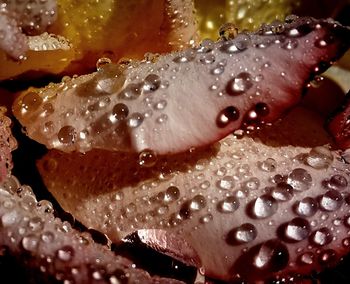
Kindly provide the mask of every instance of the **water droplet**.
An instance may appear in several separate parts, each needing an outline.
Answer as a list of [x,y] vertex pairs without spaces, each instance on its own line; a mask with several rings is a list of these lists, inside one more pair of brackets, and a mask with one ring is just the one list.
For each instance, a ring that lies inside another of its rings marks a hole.
[[55,238],[55,236],[52,232],[48,231],[46,233],[45,231],[42,235],[41,233],[41,239],[44,243],[48,243],[49,244],[53,242]]
[[180,191],[178,187],[174,186],[169,186],[171,187],[168,187],[165,193],[164,197],[164,201],[169,203],[174,201],[178,199],[179,199],[180,195]]
[[210,64],[214,63],[216,59],[215,56],[216,55],[210,54],[206,54],[200,57],[200,62],[203,64]]
[[246,190],[250,191],[251,190],[255,190],[259,189],[260,185],[260,182],[258,178],[254,177],[251,177],[253,178],[250,178],[242,184],[242,190]]
[[214,75],[220,75],[225,71],[225,67],[223,66],[218,66],[216,67],[211,70],[211,74]]
[[342,241],[342,243],[343,247],[348,249],[350,246],[350,237],[346,237],[348,238],[344,238]]
[[267,218],[271,216],[276,212],[278,208],[278,204],[277,201],[270,195],[266,194],[261,196],[260,196],[250,203],[248,212],[249,212],[252,218]]
[[143,150],[139,155],[139,165],[143,167],[152,167],[156,164],[157,160],[157,156],[155,152],[151,150],[147,149],[145,150]]
[[229,190],[233,189],[234,185],[235,185],[234,180],[232,176],[226,176],[219,180],[218,180],[216,184],[219,189],[228,190]]
[[277,201],[284,202],[292,199],[293,195],[293,189],[289,184],[282,182],[280,183],[279,183],[274,187],[272,189],[270,193]]
[[127,125],[131,128],[135,128],[139,127],[142,123],[144,119],[143,115],[139,113],[136,112],[131,114],[127,121]]
[[328,211],[330,212],[338,210],[341,206],[343,202],[343,198],[340,192],[339,192],[335,190],[330,190],[325,193],[325,194],[321,196],[319,202],[320,208],[326,211]]
[[60,260],[64,262],[68,262],[72,260],[74,256],[74,249],[70,246],[65,246],[57,250],[56,255],[56,257]]
[[196,56],[195,52],[192,50],[187,50],[187,51],[177,56],[173,59],[173,62],[178,63],[187,63],[194,60]]
[[161,80],[159,76],[155,74],[149,74],[144,80],[143,90],[147,93],[156,91],[160,86],[161,84]]
[[311,232],[311,228],[309,222],[305,219],[298,217],[296,218],[295,218],[289,222],[284,224],[278,229],[280,237],[285,241],[288,242],[298,242],[303,240],[307,238]]
[[163,100],[160,100],[160,101],[154,104],[153,106],[154,110],[163,110],[165,109],[167,105],[167,101]]
[[228,54],[232,54],[241,52],[247,49],[250,43],[250,39],[249,36],[243,34],[239,34],[234,40],[223,42],[219,49],[220,49],[221,52]]
[[168,116],[165,114],[161,114],[161,115],[157,117],[156,122],[160,124],[161,124],[165,123],[168,119]]
[[288,36],[293,38],[294,37],[301,37],[309,33],[313,30],[313,28],[310,24],[306,23],[304,24],[297,26],[299,27],[289,29],[286,33],[287,35]]
[[43,99],[37,93],[33,92],[29,92],[23,96],[21,103],[21,110],[22,114],[26,114],[28,112],[33,112],[37,110],[41,105],[43,103]]
[[197,53],[207,53],[211,51],[212,51],[213,46],[214,42],[212,40],[208,39],[204,39],[200,44],[200,46],[196,49]]
[[29,227],[31,231],[37,232],[42,230],[44,226],[44,224],[41,218],[39,217],[33,217],[33,218],[29,220],[28,227]]
[[17,223],[18,219],[18,215],[16,211],[11,211],[7,213],[6,213],[1,216],[1,225],[4,227],[8,227],[13,225]]
[[312,233],[309,239],[311,243],[317,246],[324,246],[332,242],[333,237],[331,232],[328,228],[324,227],[322,228],[317,230]]
[[253,85],[253,79],[250,74],[246,72],[242,72],[228,82],[226,87],[226,91],[228,95],[233,96],[241,95],[248,91]]
[[347,179],[343,176],[338,174],[332,176],[327,184],[328,187],[337,190],[341,190],[345,189],[348,185]]
[[228,234],[226,238],[227,243],[231,245],[239,245],[251,242],[252,241],[256,238],[258,233],[256,227],[253,225],[249,223],[245,223],[238,227],[231,230]]
[[67,145],[75,143],[77,137],[77,133],[74,127],[70,126],[63,126],[59,131],[57,135],[59,141],[63,144],[67,144]]
[[20,184],[17,178],[11,175],[12,176],[7,177],[0,185],[0,187],[11,194],[12,194],[16,193],[20,186]]
[[268,115],[269,113],[269,108],[267,104],[261,102],[256,104],[254,110],[258,117],[264,117]]
[[213,220],[213,215],[209,213],[205,215],[201,217],[200,216],[199,222],[203,224],[206,224]]
[[188,219],[192,217],[193,213],[197,212],[201,210],[206,207],[206,200],[204,196],[200,195],[196,195],[189,201],[184,203],[181,207],[179,214],[183,219]]
[[331,152],[328,148],[322,146],[318,146],[318,147],[313,148],[307,156],[305,160],[305,163],[310,166],[316,169],[324,169],[328,168],[331,164],[333,160],[333,156]]
[[303,191],[307,190],[311,187],[312,183],[312,178],[310,174],[306,170],[301,168],[296,168],[298,169],[295,169],[289,174],[287,179],[287,183],[292,186],[294,190],[299,191]]
[[298,258],[298,262],[303,265],[310,265],[314,263],[314,258],[315,258],[314,254],[310,252],[308,252],[301,254]]
[[230,40],[234,39],[238,34],[238,28],[232,23],[226,23],[221,26],[220,26],[219,30],[219,34],[222,39],[227,41]]
[[275,239],[273,239],[257,245],[251,248],[247,251],[241,255],[241,256],[236,262],[235,271],[245,278],[253,278],[253,279],[265,277],[267,273],[271,273],[279,271],[283,269],[288,265],[289,261],[289,255],[287,247],[281,242]]
[[331,249],[328,249],[321,252],[318,257],[318,260],[321,265],[329,266],[330,265],[334,265],[336,261],[337,255],[335,251]]
[[129,109],[128,108],[125,104],[121,103],[117,103],[113,108],[112,113],[114,117],[117,121],[125,120],[127,117],[129,113]]
[[298,47],[298,41],[294,39],[288,39],[282,43],[281,46],[284,49],[288,50],[292,50]]
[[119,95],[121,99],[130,100],[134,100],[138,98],[141,94],[142,88],[143,87],[142,84],[130,83],[132,84],[127,85],[120,93]]
[[237,198],[233,196],[229,196],[217,203],[217,210],[221,213],[232,213],[236,211],[239,207],[239,202]]
[[112,63],[111,59],[104,57],[100,58],[99,58],[96,63],[96,64],[97,71],[101,71],[104,69],[102,68],[109,64]]
[[235,121],[239,118],[239,110],[233,106],[230,106],[226,108],[219,113],[217,118],[216,123],[218,127],[222,128],[228,125],[230,122]]
[[273,158],[269,158],[262,162],[258,162],[258,167],[262,170],[266,172],[272,172],[276,170],[277,164],[276,160],[273,159]]
[[300,201],[297,201],[293,206],[294,212],[298,215],[304,217],[310,217],[314,215],[317,211],[318,207],[318,204],[316,200],[310,197],[306,197]]
[[36,251],[38,247],[39,241],[37,237],[38,236],[32,235],[28,235],[23,238],[21,244],[22,242],[22,247],[26,250],[32,252]]

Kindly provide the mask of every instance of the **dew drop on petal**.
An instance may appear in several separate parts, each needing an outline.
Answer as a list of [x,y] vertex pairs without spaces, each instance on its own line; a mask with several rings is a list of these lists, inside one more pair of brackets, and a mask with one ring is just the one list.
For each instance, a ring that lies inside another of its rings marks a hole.
[[293,206],[294,212],[298,215],[302,217],[310,217],[314,215],[317,212],[318,208],[318,202],[314,199],[310,197],[305,197],[305,198],[301,200],[296,202]]
[[236,211],[239,207],[239,201],[236,197],[232,196],[229,196],[222,200],[217,203],[217,210],[221,213],[232,213]]
[[238,245],[248,243],[252,241],[257,237],[258,233],[258,232],[255,226],[249,223],[245,223],[240,226],[233,229],[228,233],[226,238],[226,242],[231,245]]
[[311,150],[308,154],[305,160],[305,163],[310,166],[316,169],[325,169],[329,167],[333,160],[333,156],[331,152],[328,148],[321,146],[319,146],[312,149]]
[[289,242],[298,242],[303,240],[307,238],[311,232],[311,228],[309,223],[306,219],[298,217],[285,224],[281,225],[280,229],[279,227],[281,237],[284,241]]
[[312,183],[312,178],[308,171],[305,171],[307,170],[300,168],[296,168],[298,169],[295,169],[289,174],[287,179],[287,183],[292,186],[294,190],[299,191],[303,191],[307,190],[311,187]]
[[343,203],[343,198],[341,194],[341,193],[336,190],[330,190],[325,193],[325,194],[321,196],[319,201],[319,205],[322,210],[328,211],[330,212],[335,211],[339,209]]
[[67,145],[72,144],[76,141],[77,135],[77,133],[74,127],[67,125],[69,126],[65,126],[60,129],[57,135],[58,139],[62,144],[66,144]]
[[253,80],[252,76],[248,73],[247,72],[244,72],[240,73],[228,82],[226,87],[226,91],[230,96],[234,96],[241,95],[248,91],[253,85]]
[[331,232],[328,228],[324,227],[315,231],[311,234],[309,239],[312,244],[318,246],[324,246],[332,242],[333,237]]
[[251,217],[254,218],[260,219],[265,218],[267,218],[271,216],[276,212],[278,208],[278,204],[277,201],[270,195],[266,194],[257,198],[250,203],[248,211]]

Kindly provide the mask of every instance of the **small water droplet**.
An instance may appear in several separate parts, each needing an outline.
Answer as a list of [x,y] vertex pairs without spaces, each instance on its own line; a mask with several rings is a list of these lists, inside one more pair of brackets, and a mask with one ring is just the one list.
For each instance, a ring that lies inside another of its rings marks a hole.
[[49,244],[53,242],[55,238],[55,236],[52,232],[48,231],[41,234],[41,239],[44,243],[48,243]]
[[253,80],[252,76],[248,73],[246,72],[242,72],[228,82],[226,87],[226,91],[228,95],[233,96],[241,95],[248,91],[253,85]]
[[257,237],[258,232],[255,226],[249,223],[245,223],[238,227],[231,230],[228,234],[226,238],[226,242],[231,245],[239,245],[251,242],[252,241]]
[[250,203],[248,212],[249,212],[251,217],[254,218],[262,219],[263,218],[267,218],[271,216],[276,212],[278,208],[278,204],[277,201],[270,195],[266,194],[257,198],[253,201]]
[[33,218],[29,220],[28,224],[28,228],[29,227],[31,231],[37,232],[42,230],[44,226],[44,224],[41,218],[39,217],[33,217]]
[[324,246],[332,242],[333,237],[331,232],[328,228],[324,227],[317,230],[312,233],[309,239],[312,244],[318,246]]
[[298,257],[298,262],[303,265],[310,265],[314,263],[314,259],[315,257],[313,253],[311,252],[307,252],[302,254]]
[[142,84],[140,84],[132,83],[128,85],[120,92],[119,96],[121,99],[130,100],[134,100],[138,98],[141,94],[142,88],[143,87]]
[[97,71],[101,71],[104,69],[102,68],[109,64],[112,63],[111,59],[104,57],[100,58],[99,58],[96,63],[96,64]]
[[235,184],[234,180],[232,176],[226,176],[218,180],[216,184],[219,189],[228,190],[234,189],[233,188]]
[[159,101],[153,105],[154,110],[163,110],[165,109],[167,105],[167,101],[163,100],[161,100]]
[[188,219],[192,217],[193,213],[197,212],[205,208],[207,203],[205,197],[201,195],[197,195],[187,202],[184,203],[181,207],[179,214],[183,219]]
[[282,42],[281,47],[284,49],[288,50],[292,50],[298,47],[298,41],[294,39],[287,39],[286,41]]
[[303,191],[307,190],[311,187],[312,183],[312,178],[310,174],[306,170],[301,168],[296,168],[298,169],[295,169],[289,174],[287,179],[287,183],[292,186],[294,190],[299,191]]
[[22,114],[26,114],[28,112],[33,112],[37,110],[41,105],[43,103],[43,99],[40,96],[40,95],[35,92],[29,92],[23,96],[21,103],[21,110]]
[[203,64],[210,64],[214,63],[216,59],[215,57],[216,56],[210,53],[208,54],[206,54],[200,57],[200,62]]
[[213,219],[213,215],[209,213],[205,215],[201,217],[200,216],[199,222],[203,224],[206,224],[212,221]]
[[244,182],[243,182],[242,186],[242,190],[246,190],[250,191],[251,190],[255,190],[259,189],[260,185],[260,182],[258,178],[254,177],[253,177],[251,178],[250,178]]
[[272,172],[276,170],[277,166],[277,162],[273,158],[269,158],[262,162],[258,162],[258,167],[262,170],[266,172]]
[[173,62],[178,63],[186,63],[190,62],[194,60],[196,56],[195,52],[192,50],[187,50],[187,51],[177,56],[173,59]]

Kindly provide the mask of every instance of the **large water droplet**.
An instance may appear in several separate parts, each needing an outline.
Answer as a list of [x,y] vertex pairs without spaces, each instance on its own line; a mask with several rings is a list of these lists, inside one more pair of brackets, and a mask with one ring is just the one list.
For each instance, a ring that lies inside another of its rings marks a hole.
[[251,217],[256,218],[267,218],[271,216],[276,212],[278,208],[278,204],[277,201],[270,195],[266,194],[259,197],[250,203],[248,207],[248,213],[249,211]]
[[234,180],[232,176],[226,176],[218,180],[216,184],[219,189],[228,190],[229,190],[233,189],[234,185],[235,185]]
[[228,82],[226,87],[226,91],[228,95],[233,96],[241,95],[248,91],[253,85],[253,80],[252,76],[248,73],[246,72],[242,72]]
[[207,203],[205,197],[201,195],[196,195],[189,201],[184,203],[181,207],[179,214],[180,214],[181,218],[186,219],[188,219],[192,217],[193,213],[197,212],[205,208]]
[[222,213],[232,213],[238,209],[240,204],[237,198],[233,196],[229,196],[217,203],[217,210]]
[[139,165],[143,167],[152,167],[156,164],[157,160],[157,156],[155,152],[151,150],[147,149],[144,149],[139,155]]
[[37,110],[41,105],[43,101],[43,99],[35,92],[30,92],[23,96],[21,103],[21,110],[22,114],[26,114],[28,112],[33,112]]
[[143,115],[139,113],[135,112],[134,114],[133,112],[127,120],[127,125],[131,128],[135,128],[139,127],[142,123],[144,119]]
[[312,233],[309,239],[311,243],[317,246],[324,246],[332,242],[333,237],[331,232],[328,228],[324,227],[317,230]]
[[67,145],[75,143],[77,137],[77,133],[74,127],[70,126],[63,126],[59,131],[57,135],[59,141],[63,144],[67,144]]
[[292,186],[294,190],[299,191],[303,191],[307,190],[311,187],[312,183],[312,178],[310,174],[306,170],[301,168],[296,168],[298,169],[295,169],[289,174],[287,179],[287,183]]
[[252,241],[256,238],[258,233],[256,227],[253,225],[249,223],[245,223],[238,227],[231,230],[228,234],[226,238],[227,243],[231,245],[238,245],[248,243]]
[[284,202],[292,199],[293,197],[293,189],[289,184],[282,182],[280,183],[279,183],[274,187],[272,189],[270,193],[277,201]]
[[129,109],[128,108],[125,104],[121,103],[117,103],[113,108],[112,113],[114,117],[117,121],[120,121],[126,119],[129,113]]
[[142,84],[130,83],[132,84],[127,85],[120,93],[119,95],[121,99],[130,100],[134,100],[138,98],[141,94],[142,90]]
[[168,187],[165,193],[164,197],[164,201],[167,202],[172,202],[176,200],[180,197],[180,191],[178,187],[174,186],[169,186],[171,187]]
[[335,175],[333,175],[327,183],[327,186],[330,188],[337,190],[341,190],[345,189],[348,185],[348,181],[347,180],[344,176],[337,174]]
[[316,169],[324,169],[328,168],[331,164],[333,160],[333,156],[331,152],[328,148],[322,146],[318,146],[318,147],[313,148],[307,156],[305,160],[305,163],[310,166]]
[[262,170],[266,172],[272,172],[276,170],[277,164],[276,160],[273,159],[273,158],[269,158],[264,161],[260,162],[258,162],[258,167]]
[[159,76],[155,74],[150,74],[144,79],[144,83],[143,88],[144,92],[148,93],[149,92],[153,92],[157,90],[160,86],[161,85],[161,81]]
[[321,196],[319,202],[320,208],[326,211],[328,211],[330,212],[338,210],[341,206],[343,202],[343,198],[341,194],[341,193],[336,190],[330,190],[325,193],[325,194]]
[[278,230],[280,236],[284,241],[289,242],[298,242],[303,240],[307,238],[311,232],[311,228],[309,222],[305,219],[298,217],[285,224],[281,225],[281,226]]
[[294,212],[298,215],[304,217],[310,217],[314,215],[317,211],[318,207],[318,204],[316,200],[310,197],[308,197],[296,202],[293,206]]

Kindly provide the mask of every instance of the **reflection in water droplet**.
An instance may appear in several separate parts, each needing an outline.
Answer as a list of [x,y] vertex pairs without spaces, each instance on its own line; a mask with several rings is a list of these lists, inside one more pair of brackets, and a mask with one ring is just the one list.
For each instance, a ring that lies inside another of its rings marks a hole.
[[217,203],[217,210],[222,213],[231,213],[235,211],[239,208],[239,202],[237,198],[233,196],[229,196]]
[[298,217],[296,218],[295,218],[289,222],[282,225],[279,229],[279,234],[282,239],[287,242],[298,242],[303,240],[307,238],[311,232],[311,228],[309,222],[305,219]]
[[266,218],[271,216],[276,212],[278,208],[278,205],[277,201],[270,195],[266,194],[259,197],[250,203],[248,207],[248,211],[251,217],[254,218]]
[[312,233],[309,240],[313,245],[320,246],[324,246],[332,242],[333,237],[331,232],[328,228],[324,227],[322,228],[317,230]]
[[294,190],[299,191],[303,191],[307,190],[311,187],[312,183],[312,178],[310,174],[306,170],[301,168],[296,168],[298,169],[295,169],[289,174],[287,179],[287,183],[292,186]]
[[125,104],[121,103],[117,103],[113,108],[112,113],[114,117],[117,121],[120,121],[126,119],[129,113],[129,109],[128,108]]
[[245,223],[238,227],[231,230],[228,234],[226,238],[227,243],[231,245],[238,245],[248,243],[252,241],[256,238],[258,233],[257,230],[254,225],[253,225],[249,223]]
[[137,113],[132,113],[128,119],[127,121],[127,125],[131,128],[135,128],[139,127],[142,123],[144,119],[143,115],[139,113],[135,112]]
[[226,88],[226,92],[231,96],[235,96],[240,95],[248,91],[253,85],[253,80],[252,76],[248,73],[246,72],[242,72],[228,82]]
[[330,190],[320,197],[319,204],[321,209],[330,212],[338,210],[341,206],[343,202],[343,198],[340,192],[339,192],[335,190]]
[[314,215],[317,211],[318,207],[318,204],[316,200],[310,197],[308,197],[296,202],[293,206],[294,212],[298,215],[302,217],[310,217]]
[[164,201],[169,203],[174,201],[177,200],[180,196],[180,192],[179,188],[178,188],[174,186],[169,186],[171,187],[168,187],[165,193],[164,197]]

